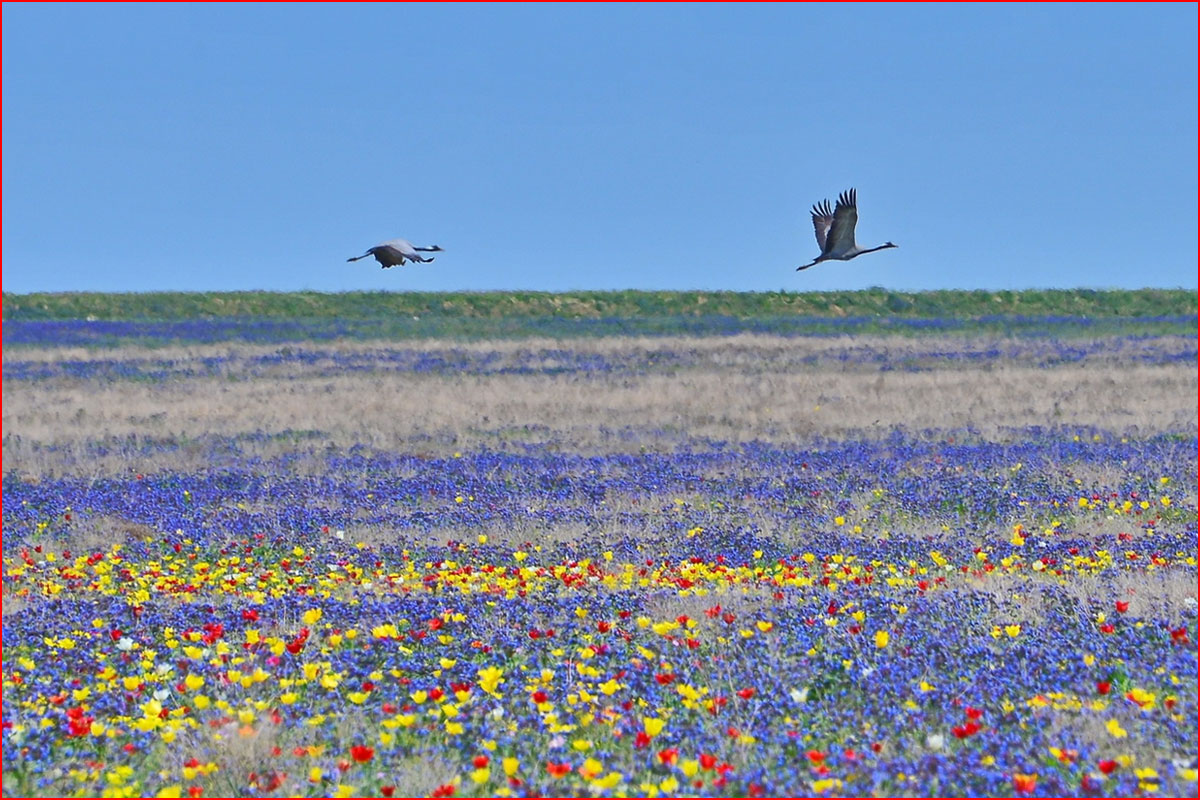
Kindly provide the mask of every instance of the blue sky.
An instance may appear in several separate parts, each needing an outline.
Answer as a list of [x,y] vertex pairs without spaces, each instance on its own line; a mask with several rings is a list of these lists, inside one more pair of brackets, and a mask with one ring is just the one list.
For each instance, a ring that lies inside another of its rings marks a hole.
[[[3,290],[411,289],[415,290],[676,288],[755,290],[1197,286],[1197,5],[311,5],[7,5],[3,6]],[[859,244],[897,243],[900,248],[793,272],[817,254],[808,207],[850,186],[859,189]],[[446,248],[434,264],[381,271],[373,261],[344,262],[377,242],[398,236]]]

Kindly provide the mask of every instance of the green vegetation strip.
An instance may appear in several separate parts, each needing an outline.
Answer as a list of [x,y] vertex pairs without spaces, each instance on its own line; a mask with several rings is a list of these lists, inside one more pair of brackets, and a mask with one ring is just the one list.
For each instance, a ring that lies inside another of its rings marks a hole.
[[10,321],[79,319],[118,320],[171,320],[214,317],[380,319],[418,315],[470,319],[594,319],[696,316],[748,319],[788,316],[839,317],[886,317],[896,319],[974,318],[998,316],[1045,317],[1083,317],[1094,319],[1153,318],[1197,315],[1196,289],[965,291],[899,292],[874,288],[860,291],[808,292],[632,291],[525,292],[521,291],[467,292],[199,292],[3,294],[3,318]]

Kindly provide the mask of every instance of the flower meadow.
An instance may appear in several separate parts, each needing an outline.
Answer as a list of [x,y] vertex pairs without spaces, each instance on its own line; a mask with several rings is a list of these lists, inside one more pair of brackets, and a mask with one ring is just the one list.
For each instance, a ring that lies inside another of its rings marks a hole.
[[12,794],[193,795],[703,795],[882,794],[1179,795],[1196,789],[1195,440],[1167,437],[1131,443],[1100,434],[1042,435],[1008,446],[973,440],[965,433],[932,441],[898,434],[877,442],[822,442],[804,449],[708,442],[667,454],[585,456],[543,447],[425,457],[356,449],[283,457],[220,470],[120,478],[5,479],[4,790]]
[[[60,358],[15,349],[5,363],[5,398],[21,392],[64,407],[55,438],[6,425],[3,494],[3,789],[6,796],[859,796],[863,795],[1194,796],[1197,791],[1197,433],[1191,429],[1071,425],[1069,407],[1045,426],[911,430],[895,425],[842,435],[700,436],[679,429],[614,429],[598,418],[589,440],[529,418],[520,437],[495,436],[470,419],[457,431],[346,442],[320,429],[263,430],[249,417],[240,433],[188,432],[165,404],[154,416],[178,435],[125,435],[88,428],[96,414],[73,410],[63,386],[83,397],[116,381],[144,387],[147,419],[162,387],[212,394],[232,380],[288,391],[306,381],[329,387],[330,427],[351,394],[381,384],[328,382],[331,376],[396,372],[398,381],[474,375],[476,392],[503,375],[505,390],[626,386],[635,405],[638,376],[765,371],[755,352],[690,348],[682,338],[640,344],[635,357],[566,340],[552,347],[391,344],[345,349],[320,343],[228,354],[107,350]],[[899,348],[856,339],[798,356],[784,338],[769,370],[805,375],[861,374],[864,393],[887,371],[978,373],[983,396],[1006,365],[1100,371],[1135,366],[1146,381],[1195,361],[1194,338],[976,341],[933,336]],[[40,346],[77,345],[72,333]]]

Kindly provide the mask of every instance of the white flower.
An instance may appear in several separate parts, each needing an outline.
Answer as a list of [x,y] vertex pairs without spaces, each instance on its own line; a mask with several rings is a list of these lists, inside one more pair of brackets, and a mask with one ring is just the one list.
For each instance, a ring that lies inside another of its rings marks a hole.
[[118,642],[116,646],[118,650],[125,652],[131,651],[134,647],[134,641],[129,637],[122,637]]
[[161,702],[167,699],[170,694],[169,690],[165,689],[159,689],[161,690],[156,690],[153,694],[154,699]]
[[926,743],[929,748],[933,750],[941,750],[944,745],[944,736],[941,734],[932,734],[927,737]]
[[807,699],[809,691],[809,687],[806,686],[800,689],[794,688],[790,690],[789,694],[792,700],[796,703],[804,703]]

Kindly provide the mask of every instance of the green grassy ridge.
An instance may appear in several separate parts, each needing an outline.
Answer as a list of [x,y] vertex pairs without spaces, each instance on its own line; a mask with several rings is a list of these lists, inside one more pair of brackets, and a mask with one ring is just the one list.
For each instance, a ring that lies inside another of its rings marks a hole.
[[298,291],[95,293],[91,292],[3,294],[4,320],[86,319],[115,320],[165,320],[220,317],[372,319],[408,315],[485,319],[549,317],[583,319],[692,315],[752,318],[798,315],[823,317],[972,318],[1000,315],[1106,318],[1196,316],[1197,290],[1175,289],[1103,290],[1084,289],[995,291],[942,290],[908,293],[872,287],[868,290],[815,292],[650,291],[575,291],[558,293],[526,291],[446,292],[355,291],[335,293]]

